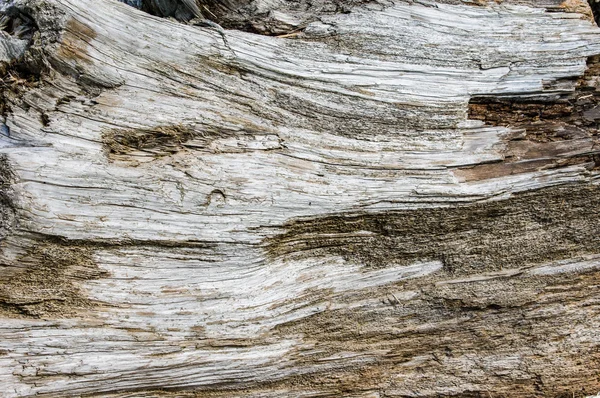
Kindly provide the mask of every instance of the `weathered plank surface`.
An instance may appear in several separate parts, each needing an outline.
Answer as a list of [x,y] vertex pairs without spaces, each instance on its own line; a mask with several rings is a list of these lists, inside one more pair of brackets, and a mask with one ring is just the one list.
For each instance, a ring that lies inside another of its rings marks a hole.
[[297,4],[282,1],[224,2],[208,10],[225,25],[279,37],[240,31],[198,27],[152,16],[113,0],[18,0],[5,4],[0,43],[2,86],[0,97],[0,204],[0,396],[32,396],[296,396],[417,397],[440,396],[584,396],[600,391],[600,206],[598,122],[600,118],[600,32],[586,3],[571,1],[477,3],[376,1]]

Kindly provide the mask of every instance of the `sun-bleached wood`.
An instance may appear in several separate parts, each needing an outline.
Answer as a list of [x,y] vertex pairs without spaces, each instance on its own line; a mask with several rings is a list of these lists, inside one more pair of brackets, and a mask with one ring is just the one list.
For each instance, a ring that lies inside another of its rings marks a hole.
[[[566,2],[552,9],[516,2],[474,4],[386,1],[353,5],[344,13],[310,9],[293,13],[274,1],[268,17],[281,37],[195,26],[152,16],[113,0],[19,0],[9,3],[36,21],[35,32],[24,38],[5,32],[0,37],[0,61],[6,71],[2,96],[2,221],[0,311],[0,396],[35,396],[291,396],[423,397],[432,396],[582,396],[600,391],[600,308],[596,291],[600,276],[598,144],[594,103],[598,83],[593,56],[600,54],[600,33],[585,3]],[[514,105],[509,111],[494,102],[538,107],[533,115]],[[589,124],[580,125],[579,107]]]

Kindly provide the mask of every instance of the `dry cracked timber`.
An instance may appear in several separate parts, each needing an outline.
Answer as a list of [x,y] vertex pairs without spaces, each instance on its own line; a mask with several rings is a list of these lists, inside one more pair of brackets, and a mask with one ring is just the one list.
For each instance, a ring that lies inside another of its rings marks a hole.
[[[155,16],[113,0],[15,0],[1,5],[0,34],[0,396],[239,397],[582,397],[600,392],[600,305],[597,290],[600,273],[598,149],[600,31],[593,21],[592,9],[583,1],[428,2],[378,1],[320,2],[248,1],[198,2],[203,16],[221,24],[226,30],[178,14]],[[160,15],[152,0],[141,8]]]

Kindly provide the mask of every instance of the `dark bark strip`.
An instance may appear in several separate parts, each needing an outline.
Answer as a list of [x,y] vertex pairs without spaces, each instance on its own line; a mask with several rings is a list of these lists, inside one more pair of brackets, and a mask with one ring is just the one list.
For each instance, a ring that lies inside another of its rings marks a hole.
[[477,272],[516,268],[557,259],[569,258],[584,253],[600,253],[600,187],[586,184],[547,188],[534,192],[519,194],[508,200],[495,201],[457,207],[340,215],[293,221],[286,225],[287,231],[267,241],[267,250],[273,256],[287,255],[312,257],[322,255],[340,255],[349,260],[360,262],[369,267],[379,267],[392,264],[408,264],[423,260],[441,260],[450,272],[461,275]]

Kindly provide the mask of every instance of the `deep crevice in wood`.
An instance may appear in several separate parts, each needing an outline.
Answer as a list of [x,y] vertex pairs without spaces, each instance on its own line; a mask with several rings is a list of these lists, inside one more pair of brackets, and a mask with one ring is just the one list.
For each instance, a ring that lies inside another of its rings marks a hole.
[[600,1],[596,0],[587,0],[588,2],[594,17],[595,22],[600,26]]
[[[331,1],[327,0],[307,1],[280,1],[273,5],[267,10],[260,9],[256,2],[249,0],[118,0],[154,15],[162,17],[172,17],[186,23],[195,18],[204,18],[219,24],[224,28],[237,30],[264,35],[274,35],[279,36],[302,31],[310,22],[319,21],[319,15],[327,15],[349,13],[358,6],[369,3],[375,3],[377,0],[339,0]],[[275,11],[289,13],[287,19],[279,19],[272,14]],[[295,19],[299,22],[288,22]]]

